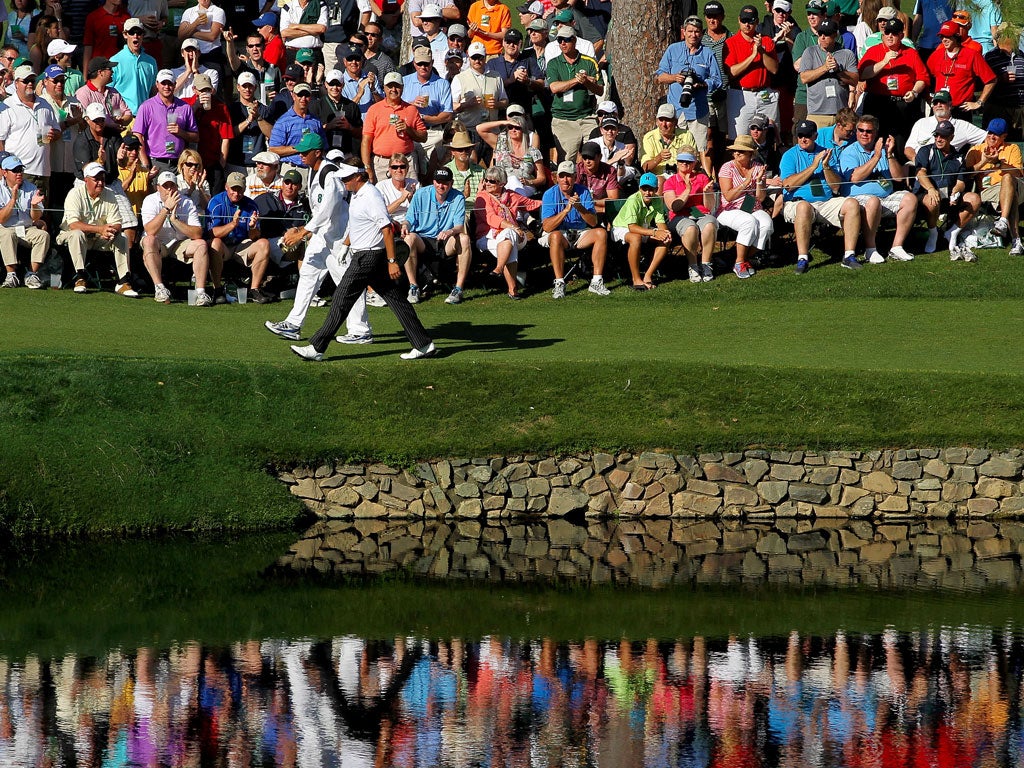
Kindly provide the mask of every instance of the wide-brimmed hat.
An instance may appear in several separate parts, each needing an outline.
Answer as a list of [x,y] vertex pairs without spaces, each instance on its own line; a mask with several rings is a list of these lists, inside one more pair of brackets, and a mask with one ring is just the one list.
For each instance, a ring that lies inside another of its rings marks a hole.
[[453,149],[470,149],[475,146],[475,142],[473,142],[468,132],[462,131],[457,131],[448,146]]
[[733,143],[725,148],[729,151],[738,151],[757,152],[757,146],[750,135],[744,134],[737,136]]

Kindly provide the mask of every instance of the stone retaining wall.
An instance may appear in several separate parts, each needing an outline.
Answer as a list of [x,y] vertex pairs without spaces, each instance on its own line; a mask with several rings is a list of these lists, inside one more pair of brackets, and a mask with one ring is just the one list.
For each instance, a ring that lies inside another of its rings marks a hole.
[[982,449],[949,448],[905,450],[820,452],[749,450],[743,452],[682,455],[657,452],[634,454],[583,453],[556,457],[535,455],[439,460],[401,469],[384,465],[322,465],[314,469],[299,467],[279,474],[279,478],[321,518],[498,518],[534,514],[553,518],[582,513],[591,516],[724,518],[740,517],[752,520],[783,518],[872,518],[877,519],[1024,516],[1024,452],[1017,449],[997,453]]
[[587,520],[577,523],[561,518],[537,519],[439,520],[332,519],[316,522],[277,564],[285,570],[345,576],[368,576],[399,570],[428,578],[528,582],[566,581],[590,584],[616,584],[658,587],[679,584],[745,584],[776,583],[808,585],[979,589],[1020,586],[1024,541],[1024,521],[934,519],[889,521],[783,518],[767,523],[720,519],[715,521],[673,518]]

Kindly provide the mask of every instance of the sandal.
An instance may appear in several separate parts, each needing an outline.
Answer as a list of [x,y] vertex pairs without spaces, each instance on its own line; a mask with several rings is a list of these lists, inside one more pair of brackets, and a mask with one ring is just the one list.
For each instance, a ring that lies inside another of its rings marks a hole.
[[632,290],[640,292],[644,292],[649,290],[648,284],[634,284],[631,286]]

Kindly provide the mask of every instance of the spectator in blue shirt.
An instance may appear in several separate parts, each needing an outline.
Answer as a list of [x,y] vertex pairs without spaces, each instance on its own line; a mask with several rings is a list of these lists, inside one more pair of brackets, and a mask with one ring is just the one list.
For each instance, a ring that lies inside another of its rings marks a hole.
[[305,134],[316,133],[326,143],[326,134],[320,120],[310,113],[312,91],[308,83],[298,83],[292,90],[294,101],[292,108],[283,114],[274,125],[269,140],[269,150],[281,157],[282,161],[299,167],[304,167],[295,149]]
[[354,45],[339,45],[338,56],[344,65],[344,81],[342,93],[345,97],[358,104],[364,118],[370,106],[383,98],[383,92],[381,84],[378,80],[375,72],[366,70],[364,66],[364,57],[362,51]]
[[450,83],[436,73],[433,67],[433,60],[429,49],[420,47],[414,53],[414,62],[415,72],[404,76],[402,99],[416,106],[427,128],[427,138],[422,144],[424,162],[418,167],[424,168],[435,147],[443,140],[444,131],[454,115]]
[[234,258],[252,272],[251,288],[258,291],[266,271],[270,249],[269,241],[260,234],[258,208],[252,199],[244,195],[245,177],[242,173],[232,172],[227,178],[225,190],[212,198],[207,206],[206,229],[212,239],[210,249],[210,270],[215,288],[214,303],[228,303],[221,284],[221,275],[224,262]]
[[452,188],[453,174],[448,167],[440,167],[433,173],[433,185],[422,187],[415,192],[410,202],[405,221],[402,226],[402,235],[410,249],[410,255],[406,265],[406,272],[410,282],[408,301],[415,304],[419,301],[420,291],[416,282],[417,266],[422,253],[432,259],[444,256],[457,258],[457,277],[456,284],[445,301],[448,305],[461,303],[464,284],[471,264],[471,249],[470,240],[465,230],[466,211],[464,194]]
[[812,228],[815,222],[826,223],[843,231],[845,247],[842,266],[854,271],[862,267],[856,257],[855,248],[860,228],[861,208],[856,198],[839,197],[841,178],[835,167],[834,151],[820,146],[816,143],[817,125],[806,119],[795,126],[796,144],[784,153],[781,160],[780,175],[783,179],[784,201],[783,213],[785,221],[793,224],[797,243],[798,259],[796,267],[797,274],[803,274],[809,266]]
[[593,198],[586,186],[575,183],[576,167],[574,162],[567,160],[559,164],[556,171],[557,183],[548,189],[542,197],[541,215],[544,234],[539,240],[540,246],[549,248],[554,275],[552,298],[560,299],[565,297],[564,266],[566,252],[572,248],[583,249],[592,248],[593,277],[588,291],[604,297],[610,293],[603,280],[603,268],[605,263],[607,247],[607,230],[600,225]]
[[[685,127],[693,134],[698,150],[705,152],[710,118],[708,95],[722,86],[722,75],[713,52],[702,44],[704,32],[702,20],[697,16],[690,16],[684,22],[682,30],[684,41],[671,44],[663,55],[656,72],[656,81],[661,84],[668,84],[667,102],[674,107],[681,122],[685,119]],[[693,72],[693,85],[687,106],[681,104],[686,74]]]

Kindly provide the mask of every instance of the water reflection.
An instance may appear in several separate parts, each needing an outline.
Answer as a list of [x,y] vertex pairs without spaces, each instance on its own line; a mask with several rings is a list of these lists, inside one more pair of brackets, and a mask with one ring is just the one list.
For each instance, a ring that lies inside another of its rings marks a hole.
[[263,640],[216,648],[185,644],[162,650],[111,651],[103,658],[0,660],[0,766],[402,766],[824,766],[1023,766],[1024,752],[1021,711],[1024,674],[1024,637],[1014,629],[961,627],[914,633],[859,636],[748,638],[559,642],[508,638],[370,641],[348,636],[324,640]]

